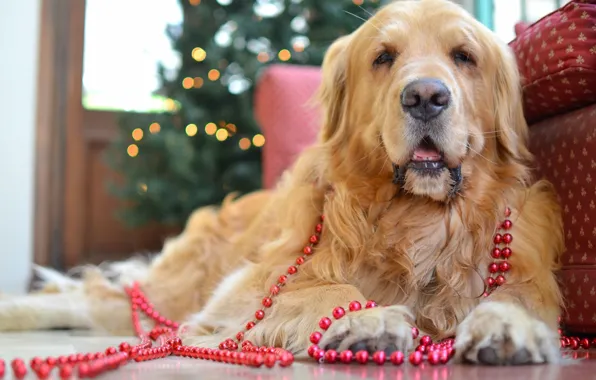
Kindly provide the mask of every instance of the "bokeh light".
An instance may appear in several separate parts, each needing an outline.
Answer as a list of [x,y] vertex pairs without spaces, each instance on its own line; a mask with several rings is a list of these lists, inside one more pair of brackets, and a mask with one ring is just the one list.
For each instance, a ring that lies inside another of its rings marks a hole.
[[194,87],[197,88],[201,88],[203,86],[204,82],[204,80],[200,77],[195,77],[194,80]]
[[137,145],[135,144],[130,144],[127,149],[127,152],[130,157],[135,157],[138,155],[139,151],[139,149]]
[[208,76],[209,80],[214,81],[218,80],[220,78],[220,74],[219,70],[215,69],[213,69],[209,71]]
[[265,143],[265,137],[261,134],[255,134],[257,135],[253,136],[252,143],[257,147],[262,147]]
[[240,149],[245,150],[249,149],[251,145],[251,140],[245,137],[239,140],[239,145]]
[[155,122],[151,124],[150,123],[149,129],[150,133],[155,134],[160,132],[161,128],[160,124],[156,122]]
[[186,134],[191,137],[196,135],[198,131],[198,127],[194,124],[188,124],[185,129]]
[[286,49],[282,49],[278,54],[278,56],[281,61],[287,61],[291,58],[291,54],[289,50]]
[[138,141],[142,139],[144,134],[142,129],[138,128],[135,128],[132,132],[132,138],[136,141]]
[[229,134],[227,130],[222,128],[218,130],[217,129],[216,136],[217,140],[221,141],[225,141],[228,138]]
[[194,85],[194,79],[191,77],[187,77],[183,79],[182,84],[183,88],[188,89],[192,88]]
[[197,47],[192,50],[192,57],[197,61],[201,62],[205,60],[207,54],[205,50],[199,47]]
[[207,123],[205,127],[205,133],[209,135],[212,135],[216,133],[217,129],[217,127],[215,123],[211,122],[209,123]]

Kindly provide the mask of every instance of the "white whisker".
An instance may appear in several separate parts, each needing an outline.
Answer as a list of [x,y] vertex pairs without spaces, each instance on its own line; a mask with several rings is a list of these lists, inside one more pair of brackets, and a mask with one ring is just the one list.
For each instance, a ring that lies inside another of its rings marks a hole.
[[[344,12],[365,22],[370,21],[364,18],[357,15],[346,10],[344,10]],[[383,31],[377,27],[378,26],[371,22],[371,25],[377,29],[380,33],[383,33]]]

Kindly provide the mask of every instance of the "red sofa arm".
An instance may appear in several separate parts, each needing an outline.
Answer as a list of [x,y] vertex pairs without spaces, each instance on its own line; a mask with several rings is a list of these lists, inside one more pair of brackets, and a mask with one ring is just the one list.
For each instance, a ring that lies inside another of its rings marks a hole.
[[321,80],[320,67],[274,64],[265,69],[257,84],[255,91],[255,118],[260,125],[266,141],[262,151],[263,157],[263,188],[269,188],[274,187],[282,173],[291,166],[299,153],[306,147],[315,142],[320,126],[319,110],[309,102],[315,94]]

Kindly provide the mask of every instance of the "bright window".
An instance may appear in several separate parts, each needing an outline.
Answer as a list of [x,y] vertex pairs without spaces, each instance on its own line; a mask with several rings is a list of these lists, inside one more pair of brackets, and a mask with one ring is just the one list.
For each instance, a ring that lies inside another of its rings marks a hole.
[[95,109],[146,112],[157,112],[165,109],[163,98],[154,93],[161,86],[158,74],[158,65],[160,61],[173,76],[181,60],[171,47],[170,39],[166,34],[167,25],[179,25],[182,21],[182,11],[177,0],[86,0],[86,6],[83,69],[83,106],[88,109]]
[[[521,21],[530,22],[534,22],[551,12],[552,12],[571,0],[476,0],[476,9],[489,6],[488,17],[492,17],[492,25],[493,29],[504,41],[509,42],[515,38],[515,32],[514,30],[515,24]],[[488,5],[492,2],[492,7]],[[491,13],[490,8],[493,8]]]

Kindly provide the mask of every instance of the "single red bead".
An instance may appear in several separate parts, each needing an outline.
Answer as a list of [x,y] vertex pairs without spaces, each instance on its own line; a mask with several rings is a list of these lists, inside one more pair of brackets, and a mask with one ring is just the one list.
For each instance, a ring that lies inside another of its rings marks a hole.
[[256,354],[253,361],[253,366],[259,368],[257,367],[261,367],[264,363],[264,355],[260,354]]
[[310,255],[314,252],[313,251],[312,247],[308,246],[306,246],[305,248],[304,246],[303,253],[306,255]]
[[418,351],[413,351],[409,356],[409,361],[412,365],[417,366],[421,364],[423,360],[423,355],[422,353]]
[[432,340],[430,336],[426,335],[425,335],[420,338],[420,343],[425,346],[428,346],[432,344]]
[[258,320],[262,320],[264,318],[265,314],[263,310],[257,310],[255,313],[255,318]]
[[262,305],[268,308],[272,306],[272,299],[269,297],[264,297],[262,301]]
[[2,359],[0,359],[0,379],[5,377],[6,367],[4,360]]
[[57,359],[57,364],[61,366],[67,364],[68,362],[68,358],[65,356],[59,356]]
[[236,338],[238,341],[242,341],[244,338],[244,334],[243,332],[239,332],[236,334]]
[[578,349],[580,345],[579,343],[580,343],[578,339],[574,337],[570,339],[569,345],[568,347],[572,348],[570,349],[576,350]]
[[586,350],[590,348],[590,343],[589,339],[585,338],[584,338],[580,340],[580,345],[583,349],[587,349]]
[[419,335],[419,331],[418,328],[414,327],[413,326],[411,330],[412,332],[412,337],[413,339],[417,339]]
[[499,270],[502,272],[506,272],[510,270],[511,266],[509,262],[505,261],[504,261],[499,264]]
[[498,275],[495,280],[495,281],[498,286],[502,286],[506,281],[505,277],[502,275]]
[[368,300],[365,306],[366,309],[374,308],[378,306],[376,302],[371,300]]
[[507,234],[503,235],[503,242],[507,244],[510,244],[512,242],[513,238],[511,234],[509,233],[505,233]]
[[275,285],[272,285],[270,288],[270,292],[272,295],[276,295],[278,294],[280,290],[279,286]]
[[317,233],[321,233],[323,228],[323,225],[320,223],[316,225],[315,230]]
[[361,351],[356,352],[354,358],[355,356],[355,360],[361,364],[366,364],[368,361],[369,356],[368,352],[364,350],[359,350]]
[[112,355],[116,353],[117,352],[116,348],[112,347],[108,347],[110,348],[107,348],[105,352],[107,356],[108,355]]
[[84,354],[82,353],[77,353],[79,354],[75,354],[76,360],[76,362],[80,362],[85,361],[86,358]]
[[314,353],[320,349],[315,343],[308,348],[307,352],[309,356],[314,358]]
[[338,355],[337,351],[330,349],[325,352],[324,357],[325,362],[331,363],[335,363],[337,361]]
[[43,359],[42,359],[39,357],[35,357],[30,360],[30,367],[33,369],[37,368],[37,367],[43,363]]
[[314,354],[313,358],[318,361],[322,359],[324,357],[325,351],[322,349],[317,349],[314,353]]
[[506,207],[505,212],[505,216],[507,217],[511,216],[511,209],[508,207]]
[[439,360],[441,364],[446,364],[449,360],[450,358],[447,350],[443,350],[439,351]]
[[320,319],[319,323],[319,327],[324,330],[326,330],[331,326],[332,322],[328,317],[324,317]]
[[494,242],[496,244],[500,244],[502,240],[502,235],[497,233],[494,237],[493,243]]
[[28,371],[26,366],[18,366],[17,367],[13,367],[13,373],[16,379],[22,379],[26,376]]
[[494,262],[488,266],[488,270],[490,273],[494,273],[498,272],[498,264]]
[[46,379],[48,378],[51,371],[51,368],[45,363],[43,363],[39,365],[35,371],[38,376],[39,379]]
[[496,248],[493,248],[491,255],[493,258],[498,259],[501,257],[501,251],[498,247],[494,247]]
[[291,366],[293,362],[294,364],[294,356],[291,352],[284,350],[279,357],[279,365],[283,367]]
[[313,244],[317,244],[319,241],[319,239],[317,235],[311,235],[309,239],[310,243]]
[[65,365],[60,367],[59,374],[60,378],[64,380],[71,378],[72,374],[73,371],[71,366],[69,365]]
[[562,348],[566,348],[567,346],[566,347],[566,342],[564,338],[561,338],[560,341],[560,347]]
[[339,319],[343,317],[345,314],[345,309],[342,307],[338,306],[333,310],[332,314],[335,319]]
[[298,257],[295,262],[297,264],[295,265],[300,265],[304,264],[305,260],[303,257]]
[[54,367],[57,363],[57,359],[53,357],[47,357],[46,360],[46,365],[47,363],[50,367]]
[[323,213],[320,217],[320,220],[323,221],[325,220],[325,216]]
[[287,276],[283,275],[282,275],[278,278],[278,282],[281,284],[284,284],[287,280]]
[[495,286],[495,279],[491,277],[488,277],[487,280],[487,284],[490,288],[491,287]]
[[383,351],[376,351],[373,355],[373,360],[376,364],[381,365],[382,365],[385,363],[386,359],[386,353]]
[[275,355],[271,354],[267,354],[265,355],[264,356],[264,365],[269,368],[275,367],[274,366],[276,362],[276,358]]
[[340,358],[341,362],[346,364],[350,363],[353,359],[353,355],[352,351],[348,350],[345,350],[340,353]]
[[288,274],[293,275],[293,274],[297,273],[297,268],[294,266],[290,266],[287,271]]
[[395,365],[399,365],[403,364],[404,360],[404,354],[400,351],[394,351],[390,356],[390,361]]
[[314,344],[318,344],[322,337],[322,335],[320,332],[316,331],[310,335],[310,342]]
[[129,343],[125,342],[121,342],[119,346],[119,350],[122,352],[129,352],[131,347]]
[[255,325],[256,324],[252,321],[251,321],[247,323],[246,326],[246,330],[248,330],[252,329]]
[[512,227],[512,223],[509,219],[505,220],[502,224],[502,228],[506,230],[508,230]]
[[501,252],[504,259],[508,259],[512,254],[512,250],[508,247],[504,247]]
[[423,354],[426,354],[428,350],[428,347],[424,345],[421,344],[416,347],[415,351],[419,352]]
[[352,312],[361,310],[362,306],[360,302],[356,301],[351,301],[349,305],[349,311],[351,311]]
[[439,351],[433,351],[428,354],[428,362],[432,365],[436,365],[440,364],[440,356]]

